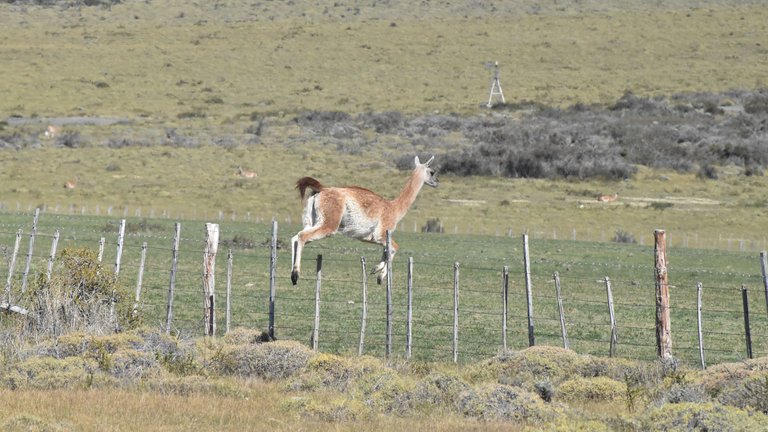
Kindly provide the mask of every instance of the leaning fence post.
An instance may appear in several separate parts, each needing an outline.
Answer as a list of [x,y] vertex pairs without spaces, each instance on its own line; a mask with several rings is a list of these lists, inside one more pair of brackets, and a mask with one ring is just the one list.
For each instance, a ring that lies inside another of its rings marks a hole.
[[509,267],[505,265],[502,271],[502,346],[504,351],[507,352],[508,309],[508,299],[509,277]]
[[9,309],[11,305],[11,291],[13,279],[13,275],[15,267],[16,261],[20,246],[21,239],[23,234],[23,232],[20,228],[17,232],[14,247],[9,266],[9,271],[6,285],[5,290],[6,298]]
[[312,350],[317,351],[319,347],[319,336],[321,292],[322,274],[322,262],[323,258],[321,254],[317,254],[316,278],[315,297],[315,310],[312,340]]
[[364,351],[364,343],[366,330],[367,318],[368,307],[367,296],[367,276],[365,256],[361,257],[362,277],[362,301],[361,324],[359,344],[358,351],[358,355],[362,356]]
[[228,250],[227,267],[227,272],[226,295],[226,311],[225,334],[229,333],[230,329],[231,319],[231,290],[232,286],[233,266],[233,258],[232,251],[231,249]]
[[703,332],[702,309],[702,283],[698,281],[697,286],[697,324],[699,347],[699,353],[702,370],[706,369],[705,357],[705,353],[703,341]]
[[569,343],[567,333],[567,329],[564,315],[563,300],[562,302],[561,287],[559,274],[556,270],[553,275],[554,280],[556,289],[556,295],[560,322],[561,332],[563,342],[563,346],[565,349],[569,349]]
[[121,266],[121,258],[123,249],[126,220],[122,219],[120,223],[118,236],[117,243],[117,249],[115,265],[114,271],[116,277],[119,274]]
[[454,363],[458,362],[459,320],[459,263],[455,261],[454,266],[454,302],[453,319],[454,317],[453,326],[453,359]]
[[203,295],[204,317],[204,335],[209,336],[215,336],[216,327],[215,310],[215,267],[219,236],[219,225],[214,223],[205,223],[205,230],[206,228],[203,267]]
[[33,222],[30,234],[30,238],[29,247],[26,260],[25,269],[22,275],[22,283],[21,292],[24,293],[26,292],[28,274],[30,270],[34,244],[36,235],[40,209],[36,207],[35,212],[33,219]]
[[139,268],[137,278],[137,283],[135,297],[135,301],[132,314],[133,314],[134,319],[138,314],[139,305],[142,287],[143,276],[146,257],[147,243],[143,242],[141,250],[141,255]]
[[666,248],[666,236],[664,230],[656,229],[654,233],[655,246],[654,251],[655,262],[656,296],[656,330],[657,356],[664,359],[672,357],[672,339],[671,334],[669,290]]
[[386,279],[386,358],[389,359],[391,355],[392,347],[392,329],[393,313],[392,296],[391,251],[391,234],[390,230],[386,230],[386,237],[385,259]]
[[760,253],[760,260],[762,276],[763,281],[763,285],[765,293],[766,307],[768,313],[768,256],[767,258],[768,253],[765,251],[760,252]]
[[617,337],[617,332],[614,311],[614,307],[611,286],[609,277],[605,276],[604,280],[606,288],[608,305],[609,309],[610,325],[611,331],[610,340],[609,357],[614,357],[616,353]]
[[412,353],[412,316],[413,284],[413,258],[408,256],[407,265],[407,306],[406,329],[406,359],[410,360]]
[[272,222],[272,231],[270,245],[270,258],[269,281],[269,312],[268,335],[270,340],[275,340],[275,308],[276,286],[276,271],[277,249],[277,239],[278,225],[277,221],[273,219]]
[[528,330],[529,346],[535,346],[535,341],[532,296],[532,287],[530,266],[529,245],[528,233],[523,235],[524,249],[524,260],[525,274],[526,296],[527,312],[528,322]]
[[58,229],[57,229],[54,234],[52,241],[51,250],[48,263],[46,275],[46,280],[50,281],[52,274],[54,264],[57,251],[57,245],[60,237],[60,233]]
[[743,306],[745,333],[747,356],[750,359],[754,358],[753,357],[751,334],[749,316],[749,309],[748,294],[746,286],[742,285],[741,289]]
[[170,336],[173,314],[173,304],[175,285],[176,274],[178,259],[178,253],[180,238],[181,223],[175,222],[175,228],[174,241],[172,251],[172,259],[167,303],[166,318],[166,334]]

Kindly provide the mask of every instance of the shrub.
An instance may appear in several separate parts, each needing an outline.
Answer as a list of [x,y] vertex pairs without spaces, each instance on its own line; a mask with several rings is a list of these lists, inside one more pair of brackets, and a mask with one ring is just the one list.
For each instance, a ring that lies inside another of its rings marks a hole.
[[83,141],[78,131],[65,131],[56,139],[56,143],[58,147],[73,148],[77,148],[82,147]]
[[533,394],[511,386],[494,384],[466,391],[461,394],[457,407],[460,413],[467,417],[483,420],[492,420],[513,421],[531,423],[538,423],[554,419],[556,415],[555,411],[548,408],[540,398]]
[[358,120],[362,123],[362,128],[372,128],[376,133],[383,134],[391,133],[402,127],[404,122],[403,115],[397,111],[387,111],[389,112],[375,113],[368,113],[358,116]]
[[762,414],[752,414],[733,407],[725,406],[714,403],[681,403],[679,404],[668,404],[661,407],[649,410],[641,419],[643,425],[642,430],[687,431],[734,431],[763,430],[768,422],[768,417]]
[[739,380],[722,391],[717,399],[720,403],[737,407],[743,409],[754,409],[768,415],[768,372],[765,372]]
[[623,397],[627,391],[626,384],[607,377],[584,378],[579,377],[564,381],[557,389],[556,397],[566,400],[593,400],[606,401]]
[[131,324],[132,307],[128,290],[122,286],[112,272],[103,268],[97,257],[96,251],[89,249],[64,248],[57,258],[50,281],[43,275],[36,279],[27,294],[30,304],[30,316],[35,319],[26,321],[27,330],[35,333],[57,336],[68,332],[81,331],[94,334],[110,333],[121,327],[128,328]]
[[614,236],[613,241],[619,243],[637,243],[636,239],[635,238],[631,233],[623,231],[624,230],[617,230]]
[[258,377],[269,380],[286,378],[292,376],[307,367],[309,360],[315,355],[312,351],[297,342],[285,341],[277,341],[268,343],[252,343],[244,345],[226,346],[221,347],[211,360],[211,368],[218,373],[243,377]]
[[421,227],[421,232],[428,233],[444,233],[444,228],[439,218],[432,218],[427,220],[425,225]]

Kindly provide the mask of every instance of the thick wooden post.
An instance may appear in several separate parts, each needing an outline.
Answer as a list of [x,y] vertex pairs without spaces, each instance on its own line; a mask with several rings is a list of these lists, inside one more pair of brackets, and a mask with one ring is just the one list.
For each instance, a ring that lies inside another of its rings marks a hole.
[[698,281],[697,286],[697,325],[699,346],[699,350],[700,362],[702,370],[706,369],[705,356],[705,352],[703,340],[703,332],[702,309],[702,283]]
[[119,226],[119,230],[117,242],[117,249],[115,265],[114,270],[115,275],[118,276],[121,268],[121,259],[123,248],[125,231],[126,221],[125,219],[122,219]]
[[146,257],[147,246],[147,242],[143,242],[141,250],[141,255],[139,268],[137,277],[137,281],[135,297],[135,301],[132,313],[134,318],[138,316],[138,312],[142,287],[143,276]]
[[609,357],[613,357],[616,355],[617,335],[617,331],[615,319],[614,308],[611,286],[609,277],[605,276],[604,280],[606,288],[608,305],[609,309],[610,327],[611,334],[610,334]]
[[364,351],[364,345],[366,329],[368,308],[367,291],[367,279],[366,262],[365,257],[361,257],[362,277],[362,301],[361,324],[359,344],[358,351],[358,355],[362,356]]
[[275,340],[275,310],[276,288],[276,272],[277,250],[277,243],[278,225],[277,221],[273,219],[272,222],[272,231],[270,245],[270,258],[269,281],[269,311],[268,334],[270,340]]
[[656,330],[657,352],[658,357],[665,359],[672,357],[672,344],[670,314],[670,303],[668,273],[667,268],[668,264],[666,250],[666,236],[664,230],[655,230],[654,234],[655,246],[655,255],[656,301]]
[[509,279],[509,266],[503,266],[502,275],[502,347],[505,352],[507,351],[507,344],[508,340],[507,336],[508,324],[508,301]]
[[534,322],[533,315],[532,285],[531,278],[528,234],[523,234],[524,250],[524,259],[525,277],[526,297],[528,324],[528,330],[529,346],[535,346]]
[[406,359],[410,361],[412,353],[412,316],[413,284],[413,258],[409,256],[407,263],[407,306],[406,329]]
[[459,326],[459,263],[455,261],[454,266],[454,306],[453,339],[453,362],[457,364],[458,360]]
[[50,281],[52,274],[54,264],[57,251],[57,247],[60,236],[59,230],[56,230],[53,237],[52,241],[51,250],[49,258],[48,263],[46,274],[46,280]]
[[322,271],[322,263],[323,257],[319,254],[317,257],[316,278],[315,297],[315,310],[312,340],[312,346],[313,350],[317,351],[319,347],[319,336],[320,314]]
[[37,227],[39,218],[40,209],[36,207],[32,226],[30,233],[30,237],[29,248],[27,254],[26,260],[25,269],[22,275],[22,283],[21,292],[26,293],[28,275],[30,270],[33,253],[34,244],[37,231]]
[[215,303],[215,267],[219,236],[219,225],[214,223],[205,223],[206,232],[205,237],[205,244],[203,260],[203,297],[204,319],[204,335],[209,336],[215,336],[216,326],[215,311],[214,307]]
[[166,334],[170,335],[173,316],[173,302],[174,296],[176,275],[178,260],[178,253],[180,238],[181,223],[177,222],[175,224],[175,231],[172,252],[172,256],[169,286],[166,313]]
[[391,250],[391,231],[387,229],[386,234],[385,261],[386,272],[386,357],[388,360],[391,356],[392,348],[393,307],[392,300],[392,283]]
[[232,286],[233,266],[233,258],[232,251],[230,248],[228,251],[227,264],[227,272],[226,295],[226,313],[225,330],[225,334],[229,333],[230,329],[231,321],[231,290]]
[[565,321],[563,304],[561,292],[561,286],[559,274],[556,270],[553,275],[554,280],[556,289],[556,296],[557,300],[560,323],[563,346],[565,349],[569,349],[569,343],[567,333],[566,323]]
[[16,261],[20,246],[21,239],[23,234],[23,232],[20,228],[17,232],[14,247],[9,266],[9,270],[5,290],[5,295],[8,306],[12,305],[11,298],[11,294],[13,282],[13,274],[15,270]]
[[742,284],[741,291],[743,304],[743,308],[745,331],[745,335],[747,355],[749,359],[753,358],[752,344],[750,324],[749,313],[749,307],[748,294],[746,286]]

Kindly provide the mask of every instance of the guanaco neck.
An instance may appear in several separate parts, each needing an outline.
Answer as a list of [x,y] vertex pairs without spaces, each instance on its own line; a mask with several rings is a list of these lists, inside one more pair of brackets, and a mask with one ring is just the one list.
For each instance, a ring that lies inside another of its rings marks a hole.
[[414,202],[419,192],[424,184],[419,175],[417,169],[414,169],[408,180],[398,196],[390,202],[397,217],[398,221],[405,215]]

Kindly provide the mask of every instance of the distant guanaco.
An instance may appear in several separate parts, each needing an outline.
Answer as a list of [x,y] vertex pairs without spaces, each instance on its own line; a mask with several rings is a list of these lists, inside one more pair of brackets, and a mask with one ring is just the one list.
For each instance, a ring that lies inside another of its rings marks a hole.
[[247,178],[253,178],[258,177],[256,173],[252,171],[245,170],[241,167],[238,167],[238,175]]
[[69,180],[64,183],[64,188],[67,189],[72,189],[76,188],[78,180],[78,179],[77,175],[75,178]]
[[44,133],[45,138],[50,139],[56,138],[60,133],[60,127],[58,126],[52,125],[48,125]]
[[597,197],[597,201],[602,202],[612,202],[617,200],[618,198],[618,193],[614,193],[613,195],[601,195]]

